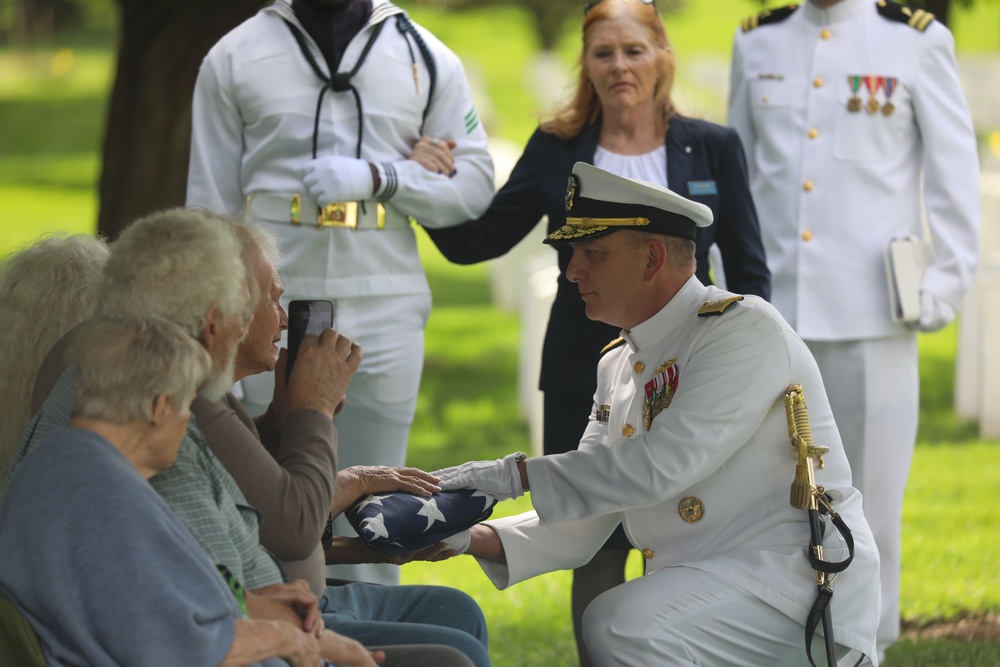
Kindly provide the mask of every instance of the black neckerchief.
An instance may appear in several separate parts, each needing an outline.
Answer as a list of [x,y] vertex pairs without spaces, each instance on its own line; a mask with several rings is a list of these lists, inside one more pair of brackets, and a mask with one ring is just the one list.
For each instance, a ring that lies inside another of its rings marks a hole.
[[343,7],[336,9],[319,6],[307,0],[291,0],[292,9],[302,25],[321,51],[331,73],[336,72],[349,43],[360,31],[367,22],[372,12],[372,0],[352,0]]

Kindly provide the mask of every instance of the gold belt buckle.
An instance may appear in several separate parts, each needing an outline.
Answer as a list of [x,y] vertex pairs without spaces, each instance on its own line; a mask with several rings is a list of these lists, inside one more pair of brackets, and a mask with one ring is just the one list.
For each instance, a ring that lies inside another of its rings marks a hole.
[[[348,228],[354,230],[358,230],[358,202],[339,202],[328,205],[320,210],[317,223],[317,228],[330,227]],[[376,202],[376,229],[382,231],[385,227],[386,212],[384,205],[380,202]]]
[[[319,209],[316,225],[317,228],[347,228],[355,230],[358,228],[358,202],[335,202]],[[294,194],[291,198],[289,216],[289,220],[292,225],[300,225],[302,210],[302,194]],[[376,202],[376,229],[381,230],[385,228],[386,211],[384,205],[380,202]]]
[[320,209],[318,216],[317,223],[317,228],[330,227],[334,227],[356,229],[358,218],[358,202],[334,202]]

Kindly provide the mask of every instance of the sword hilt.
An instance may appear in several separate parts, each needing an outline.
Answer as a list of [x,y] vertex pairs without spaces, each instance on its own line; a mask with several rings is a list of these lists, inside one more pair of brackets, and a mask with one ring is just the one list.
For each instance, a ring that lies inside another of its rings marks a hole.
[[822,456],[828,449],[813,446],[808,411],[804,398],[801,385],[795,384],[788,387],[785,394],[785,407],[789,438],[797,460],[794,479],[790,489],[790,504],[797,509],[817,509],[815,473],[813,463],[813,456]]

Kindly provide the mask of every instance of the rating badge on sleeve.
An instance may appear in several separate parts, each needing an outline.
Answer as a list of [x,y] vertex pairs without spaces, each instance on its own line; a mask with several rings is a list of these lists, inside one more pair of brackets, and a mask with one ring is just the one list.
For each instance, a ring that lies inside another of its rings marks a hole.
[[648,431],[654,418],[664,409],[668,407],[677,389],[679,377],[679,369],[676,358],[672,358],[659,366],[656,370],[652,379],[645,384],[645,402],[643,412],[645,429]]

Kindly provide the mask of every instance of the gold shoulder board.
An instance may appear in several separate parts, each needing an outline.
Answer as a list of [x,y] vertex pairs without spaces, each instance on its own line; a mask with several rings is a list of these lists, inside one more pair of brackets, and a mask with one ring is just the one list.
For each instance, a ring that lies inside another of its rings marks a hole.
[[891,2],[887,0],[880,0],[876,3],[878,13],[884,18],[888,20],[904,23],[921,32],[925,31],[928,26],[935,20],[935,16],[931,13],[921,9],[912,8],[895,2]]
[[698,312],[698,317],[714,316],[721,315],[733,304],[744,299],[743,295],[737,295],[728,297],[721,297],[704,302]]
[[603,354],[608,351],[614,348],[625,341],[622,337],[618,337],[609,343],[601,350],[600,354],[604,355]]
[[748,32],[760,26],[778,23],[786,19],[798,8],[798,4],[792,4],[787,6],[779,8],[765,10],[751,16],[744,18],[741,23],[742,32]]

